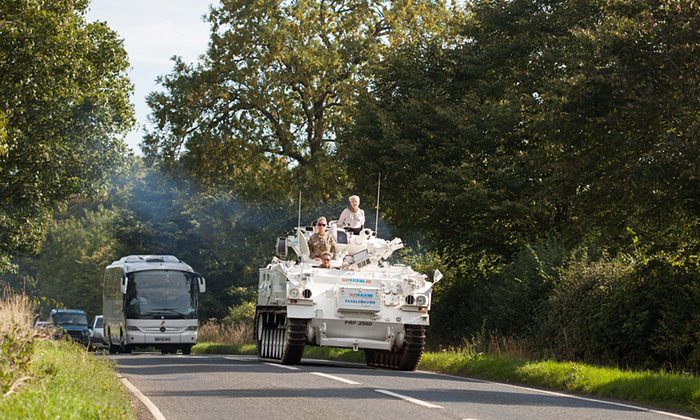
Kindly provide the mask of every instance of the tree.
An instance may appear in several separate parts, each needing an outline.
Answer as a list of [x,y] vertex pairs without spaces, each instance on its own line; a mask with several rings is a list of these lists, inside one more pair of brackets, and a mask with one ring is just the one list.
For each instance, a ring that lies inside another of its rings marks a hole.
[[367,175],[381,171],[386,177],[385,213],[404,231],[418,231],[443,244],[461,245],[508,258],[522,246],[556,230],[573,243],[590,234],[609,246],[628,242],[627,227],[656,242],[673,248],[697,236],[698,180],[693,174],[700,151],[697,141],[699,99],[697,77],[698,55],[691,52],[698,40],[698,10],[692,2],[582,1],[502,1],[475,1],[463,26],[464,44],[452,49],[430,44],[398,50],[379,73],[374,96],[369,96],[359,105],[356,121],[340,148],[348,166],[358,168],[353,174],[357,186],[370,184]]
[[173,73],[160,79],[166,93],[152,93],[148,99],[157,128],[144,138],[143,149],[149,160],[173,163],[179,159],[204,184],[232,183],[240,191],[258,194],[262,192],[283,193],[292,185],[302,185],[322,198],[333,197],[345,175],[333,157],[335,151],[338,131],[349,119],[345,109],[353,104],[358,93],[366,90],[370,68],[391,48],[441,33],[442,23],[449,16],[443,0],[424,0],[387,2],[364,0],[321,1],[317,0],[270,1],[224,0],[220,7],[212,9],[209,17],[212,27],[211,41],[206,56],[194,67],[176,59]]
[[126,52],[116,34],[103,23],[86,24],[84,17],[88,0],[2,0],[0,6],[0,199],[3,204],[0,210],[0,270],[7,270],[10,256],[22,250],[35,251],[41,242],[47,223],[54,209],[73,195],[90,195],[99,191],[108,180],[111,171],[120,166],[126,150],[121,138],[132,125],[133,113],[129,98],[132,87],[126,75],[128,64]]
[[37,261],[37,279],[40,295],[61,303],[70,308],[83,309],[91,316],[102,314],[102,280],[105,267],[120,257],[115,253],[118,245],[114,233],[114,224],[118,213],[112,210],[98,209],[97,211],[84,211],[81,216],[56,221],[50,228]]

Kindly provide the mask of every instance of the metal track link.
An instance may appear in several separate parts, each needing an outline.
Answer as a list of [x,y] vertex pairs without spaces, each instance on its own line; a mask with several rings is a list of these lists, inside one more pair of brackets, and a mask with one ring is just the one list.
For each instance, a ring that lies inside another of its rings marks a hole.
[[419,363],[423,353],[425,345],[425,336],[426,326],[405,325],[405,342],[401,349],[395,349],[390,351],[366,349],[365,354],[366,363],[368,366],[385,368],[408,371],[412,371],[416,369]]
[[285,313],[262,312],[262,311],[257,313],[255,331],[256,339],[257,355],[260,360],[286,364],[299,364],[304,350],[306,339],[307,320],[299,319],[287,319]]
[[303,354],[306,340],[307,320],[299,319],[294,319],[288,318],[283,355],[281,361],[284,364],[299,364]]

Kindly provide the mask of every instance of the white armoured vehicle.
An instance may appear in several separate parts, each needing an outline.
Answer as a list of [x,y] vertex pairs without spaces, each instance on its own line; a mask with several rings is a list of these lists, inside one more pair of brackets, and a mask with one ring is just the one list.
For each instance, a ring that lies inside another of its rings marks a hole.
[[[336,240],[336,255],[329,269],[319,267],[319,261],[309,258],[308,240],[313,233],[313,227],[296,228],[296,233],[277,239],[277,255],[286,258],[288,249],[292,249],[298,257],[291,261],[274,258],[266,268],[261,268],[255,322],[255,335],[258,357],[263,360],[293,365],[300,362],[305,345],[337,347],[364,350],[367,365],[402,370],[414,370],[420,361],[424,348],[426,328],[429,324],[429,312],[433,282],[426,281],[426,276],[405,265],[391,265],[386,261],[393,252],[404,246],[399,238],[389,241],[378,238],[371,229],[364,229],[358,234],[344,231],[331,222],[329,232]],[[437,281],[443,276],[436,270],[433,281]]]

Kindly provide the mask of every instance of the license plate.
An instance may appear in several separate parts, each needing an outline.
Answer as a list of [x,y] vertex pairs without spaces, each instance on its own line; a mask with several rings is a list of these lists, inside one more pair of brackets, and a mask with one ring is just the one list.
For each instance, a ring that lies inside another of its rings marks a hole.
[[167,342],[171,341],[171,338],[167,337],[156,337],[155,340],[157,342]]

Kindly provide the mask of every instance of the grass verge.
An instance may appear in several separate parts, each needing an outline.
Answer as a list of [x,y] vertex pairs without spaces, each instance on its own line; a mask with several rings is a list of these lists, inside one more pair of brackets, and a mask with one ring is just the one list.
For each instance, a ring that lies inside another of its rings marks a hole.
[[230,344],[210,342],[204,342],[202,343],[197,343],[192,349],[192,354],[231,354],[254,355],[256,354],[256,349],[254,344]]
[[655,407],[686,412],[695,415],[700,414],[700,378],[692,375],[645,371],[629,371],[612,368],[597,367],[579,363],[547,361],[532,362],[510,358],[460,352],[427,352],[423,356],[418,369],[541,387],[632,402]]
[[133,418],[129,399],[116,374],[113,364],[105,358],[95,357],[87,352],[83,346],[67,341],[36,340],[27,375],[28,379],[23,387],[16,392],[0,399],[0,418],[52,418],[81,419],[85,418],[106,419],[129,419]]

